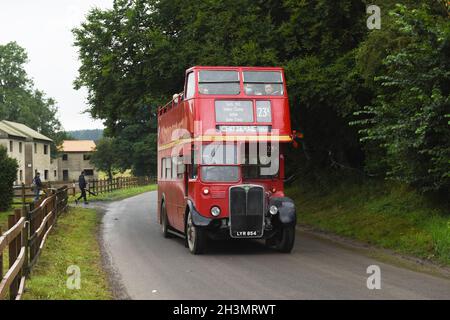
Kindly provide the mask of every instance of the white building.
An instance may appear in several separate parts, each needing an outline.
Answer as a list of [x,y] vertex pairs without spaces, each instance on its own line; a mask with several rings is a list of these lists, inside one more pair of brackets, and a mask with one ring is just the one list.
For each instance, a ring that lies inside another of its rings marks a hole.
[[48,181],[57,180],[58,176],[57,163],[51,159],[50,153],[51,139],[28,127],[22,124],[10,121],[2,120],[0,123],[0,144],[6,147],[8,151],[8,156],[17,160],[19,165],[17,176],[16,184],[24,183],[30,185],[36,172],[40,172],[42,182]]

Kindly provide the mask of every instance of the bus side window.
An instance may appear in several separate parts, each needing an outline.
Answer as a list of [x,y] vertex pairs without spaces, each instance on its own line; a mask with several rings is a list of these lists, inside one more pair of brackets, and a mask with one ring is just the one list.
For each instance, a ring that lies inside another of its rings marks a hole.
[[177,179],[177,157],[173,157],[171,158],[172,164],[172,179],[175,180]]
[[189,99],[193,97],[195,92],[195,79],[194,72],[192,72],[188,74],[186,83],[185,94],[185,99]]
[[181,180],[182,180],[184,176],[184,172],[185,168],[183,161],[183,155],[180,155],[177,160],[178,160],[177,165],[177,178]]
[[169,180],[171,179],[171,172],[172,168],[171,165],[172,163],[171,158],[165,158],[165,178]]

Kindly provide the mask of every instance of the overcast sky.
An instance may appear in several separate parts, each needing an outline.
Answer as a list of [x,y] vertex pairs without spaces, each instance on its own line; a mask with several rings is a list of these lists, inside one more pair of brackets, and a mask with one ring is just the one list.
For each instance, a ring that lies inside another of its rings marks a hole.
[[83,21],[85,16],[92,7],[107,8],[112,7],[113,0],[0,0],[0,45],[14,40],[28,51],[29,62],[25,69],[33,80],[36,88],[44,91],[48,96],[56,99],[58,103],[58,116],[66,130],[103,128],[102,122],[93,120],[86,114],[81,114],[86,108],[86,90],[73,90],[73,82],[76,77],[79,65],[76,48],[73,47],[73,37],[71,31],[73,27],[77,26]]

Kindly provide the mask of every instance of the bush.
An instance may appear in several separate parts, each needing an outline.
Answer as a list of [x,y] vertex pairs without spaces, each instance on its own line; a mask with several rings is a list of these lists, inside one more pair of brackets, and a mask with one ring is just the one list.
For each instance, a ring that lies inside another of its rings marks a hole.
[[18,164],[16,160],[8,157],[6,148],[0,145],[0,211],[6,211],[10,206],[12,201],[13,193],[13,184],[16,179],[17,175]]
[[415,10],[409,10],[404,6],[398,5],[396,10],[392,12],[396,30],[400,35],[404,45],[394,51],[384,59],[384,73],[377,78],[380,85],[379,94],[372,105],[356,113],[364,119],[355,122],[362,126],[362,141],[379,147],[378,152],[384,156],[383,164],[389,177],[412,185],[423,191],[448,191],[450,187],[450,128],[449,123],[450,111],[450,27],[447,17],[443,18],[431,14],[430,8],[425,6]]

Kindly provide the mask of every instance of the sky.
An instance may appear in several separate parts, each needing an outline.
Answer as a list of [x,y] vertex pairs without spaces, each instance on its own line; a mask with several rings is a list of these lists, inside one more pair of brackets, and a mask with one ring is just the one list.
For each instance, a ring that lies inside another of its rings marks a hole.
[[87,93],[85,89],[78,90],[73,89],[73,82],[77,75],[77,71],[80,64],[77,57],[77,50],[73,45],[74,40],[71,30],[75,27],[80,25],[91,8],[95,7],[104,8],[111,8],[114,0],[0,0],[0,45],[14,40],[21,46],[25,48],[28,54],[29,62],[26,67],[29,77],[33,79],[36,88],[43,91],[58,102],[58,116],[65,130],[74,130],[104,128],[102,122],[98,120],[94,120],[87,114],[82,113],[87,107],[86,97]]

